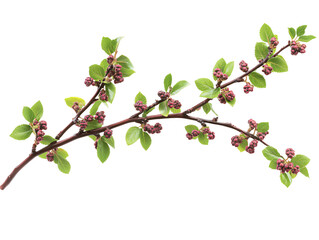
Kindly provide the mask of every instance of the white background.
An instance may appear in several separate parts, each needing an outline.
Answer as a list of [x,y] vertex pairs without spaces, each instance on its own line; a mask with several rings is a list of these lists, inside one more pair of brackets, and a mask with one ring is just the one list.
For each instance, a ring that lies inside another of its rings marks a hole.
[[[288,146],[313,159],[308,166],[310,180],[300,174],[289,189],[280,183],[278,171],[268,169],[268,162],[262,155],[263,146],[259,145],[255,154],[241,153],[230,144],[230,138],[237,133],[232,130],[213,126],[217,138],[207,146],[186,139],[184,126],[190,123],[185,120],[161,120],[164,129],[161,134],[153,136],[152,146],[146,153],[138,143],[127,147],[124,139],[126,130],[134,123],[114,130],[116,148],[104,164],[99,163],[91,138],[82,139],[63,147],[69,152],[72,167],[69,175],[61,174],[55,165],[37,157],[20,172],[6,190],[0,192],[0,239],[140,239],[282,239],[318,239],[318,189],[319,185],[317,153],[317,92],[319,87],[317,74],[318,39],[308,43],[306,55],[291,56],[289,50],[282,53],[289,65],[289,73],[271,74],[267,79],[267,89],[258,89],[247,95],[242,92],[243,83],[231,87],[237,97],[235,108],[212,101],[220,121],[231,122],[246,130],[248,119],[270,122],[270,133],[265,140],[283,153]],[[163,77],[172,72],[174,82],[186,79],[193,84],[178,95],[184,109],[200,101],[194,80],[201,77],[209,77],[216,61],[223,56],[228,61],[235,61],[234,77],[240,74],[238,64],[243,58],[251,66],[255,65],[254,44],[259,40],[259,29],[264,22],[268,23],[279,37],[281,47],[289,38],[287,28],[308,24],[306,33],[318,36],[318,17],[315,1],[143,1],[0,1],[1,36],[0,40],[1,112],[1,135],[0,180],[4,181],[7,176],[30,152],[32,140],[16,141],[8,136],[17,125],[25,122],[21,114],[23,106],[30,106],[40,99],[44,106],[44,118],[48,123],[47,134],[54,136],[71,120],[73,113],[64,103],[64,97],[78,96],[88,100],[96,89],[85,87],[83,83],[91,64],[99,63],[106,55],[99,47],[102,36],[116,37],[125,36],[120,46],[120,52],[128,56],[135,66],[136,74],[117,86],[117,94],[113,105],[106,110],[107,124],[124,119],[134,113],[133,100],[138,91],[145,94],[150,102],[155,100],[157,91],[163,88]]]

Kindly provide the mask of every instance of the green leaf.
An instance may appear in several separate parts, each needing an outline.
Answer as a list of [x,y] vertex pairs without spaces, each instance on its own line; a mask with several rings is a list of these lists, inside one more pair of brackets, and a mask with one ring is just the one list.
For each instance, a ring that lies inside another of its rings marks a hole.
[[206,78],[200,78],[195,81],[195,83],[197,88],[202,91],[206,91],[209,90],[214,89],[214,85],[212,81],[210,79]]
[[99,107],[102,102],[101,100],[98,100],[95,102],[94,103],[90,110],[90,115],[95,115],[98,110]]
[[115,141],[113,136],[110,137],[112,138],[108,138],[104,137],[104,139],[102,136],[103,141],[104,141],[108,144],[113,148],[115,148]]
[[247,145],[248,147],[248,141],[245,139],[243,139],[241,144],[237,147],[240,152],[241,152],[245,151],[246,147]]
[[54,156],[54,160],[58,165],[59,170],[63,173],[68,174],[70,171],[71,167],[69,162],[64,158],[60,155],[59,154],[55,154]]
[[159,106],[159,111],[163,116],[167,117],[169,113],[170,109],[168,106],[167,101],[166,99],[165,101],[160,103]]
[[300,167],[300,174],[301,172],[304,176],[309,177],[308,169],[306,167],[302,167],[301,169]]
[[23,115],[26,120],[30,123],[32,123],[35,118],[35,114],[33,112],[31,108],[25,106],[23,109]]
[[232,106],[233,107],[234,106],[236,102],[236,98],[235,98],[231,101],[230,101],[225,98],[226,102]]
[[288,28],[289,34],[292,40],[293,38],[294,40],[295,35],[296,37],[296,32],[294,28]]
[[204,145],[208,145],[209,140],[208,139],[207,135],[206,135],[201,132],[200,133],[198,137],[199,142]]
[[280,158],[281,158],[280,154],[279,154],[278,150],[270,146],[267,146],[262,152],[266,159],[271,160],[276,160],[276,161]]
[[107,59],[103,59],[100,64],[100,65],[103,69],[105,73],[106,72],[109,65],[107,61]]
[[271,28],[267,24],[263,24],[260,30],[260,37],[262,41],[269,43],[271,38],[275,36],[274,35]]
[[255,87],[260,88],[265,88],[266,86],[266,81],[264,77],[260,74],[256,72],[253,72],[249,74],[249,79],[250,81]]
[[164,88],[167,93],[169,87],[171,87],[172,81],[172,77],[171,72],[169,75],[168,73],[165,77],[164,82]]
[[58,154],[60,156],[64,158],[67,158],[69,156],[66,150],[62,149],[63,148],[58,148],[56,152],[56,154]]
[[300,168],[305,167],[310,161],[311,160],[307,157],[303,155],[297,154],[299,155],[294,156],[291,160],[291,162],[295,165],[293,166],[299,165]]
[[97,149],[97,155],[101,162],[104,163],[106,161],[110,154],[110,149],[108,145],[103,138],[105,138],[105,136],[103,136],[98,140]]
[[268,131],[269,129],[269,123],[267,122],[261,122],[259,123],[258,123],[257,127],[257,131],[263,133]]
[[185,131],[186,129],[187,133],[190,133],[194,130],[199,130],[199,128],[195,125],[189,125],[185,126]]
[[144,112],[143,111],[142,117],[146,117],[149,113],[155,109],[156,108],[152,108],[148,110]]
[[92,120],[94,121],[87,122],[87,128],[86,126],[85,131],[87,131],[95,129],[102,127],[102,126],[103,125],[96,120]]
[[43,143],[41,144],[48,145],[53,142],[57,141],[58,140],[48,135],[46,135],[42,138],[44,139],[40,142]]
[[181,109],[170,108],[172,109],[169,110],[173,113],[180,113],[181,111]]
[[129,69],[134,69],[134,67],[129,58],[123,55],[121,55],[121,56],[117,58],[117,62],[124,68]]
[[[223,73],[226,65],[226,61],[222,58],[218,60],[215,65],[213,69],[213,73],[214,72],[216,68],[222,69],[221,70]],[[218,79],[213,75],[213,79],[216,80]]]
[[277,160],[271,160],[269,166],[269,168],[274,169],[278,168],[277,167]]
[[81,99],[83,98],[75,97],[68,97],[70,98],[65,98],[65,101],[67,105],[68,106],[72,108],[73,105],[76,101],[79,104],[80,108],[84,106],[85,106],[85,100]]
[[205,103],[207,104],[203,105],[203,109],[206,114],[207,114],[211,111],[212,107],[212,104],[210,103]]
[[123,37],[119,37],[117,38],[112,40],[112,46],[111,51],[115,52],[118,48],[118,46],[120,42]]
[[32,131],[32,130],[31,126],[30,126],[26,124],[22,124],[22,125],[17,126],[13,131],[10,136],[15,139],[18,140],[24,140],[26,139],[31,135]]
[[307,25],[301,25],[303,26],[299,26],[297,29],[297,36],[301,36],[305,34],[305,31],[307,27]]
[[43,107],[41,102],[39,101],[35,103],[31,108],[31,110],[32,110],[34,114],[36,119],[39,120],[40,120],[43,114]]
[[142,104],[147,104],[147,100],[145,96],[140,92],[136,95],[135,100],[135,104],[137,101],[141,101],[144,103]]
[[150,146],[152,141],[150,135],[146,132],[144,132],[141,128],[140,130],[140,142],[142,146],[145,150],[149,150],[148,149]]
[[218,97],[218,96],[220,93],[220,88],[215,88],[217,89],[213,89],[205,91],[201,93],[200,97],[203,97],[212,99]]
[[268,48],[266,44],[262,42],[257,42],[255,46],[255,56],[257,60],[260,60],[266,58],[269,52]]
[[111,103],[113,103],[115,97],[116,91],[116,87],[113,83],[109,82],[110,83],[105,84],[105,88],[106,94],[108,97],[108,101]]
[[212,113],[213,112],[217,117],[218,115],[214,110],[211,106]]
[[183,80],[178,82],[173,86],[171,93],[171,95],[174,95],[181,91],[181,90],[189,85],[189,83],[187,81]]
[[292,179],[290,175],[290,174],[285,173],[281,173],[280,175],[280,179],[283,184],[288,188],[290,185],[292,181]]
[[298,40],[302,42],[307,42],[312,41],[310,40],[317,38],[315,36],[311,35],[302,35],[304,36],[300,36]]
[[133,127],[129,128],[126,134],[126,141],[127,145],[130,145],[136,142],[140,137],[140,128],[136,127]]
[[113,48],[112,41],[111,39],[107,37],[103,37],[101,42],[101,46],[104,51],[109,55],[111,55],[115,50],[115,48],[113,52]]
[[41,158],[46,159],[47,152],[45,152],[39,155],[37,155]]
[[282,56],[277,56],[275,57],[268,60],[268,61],[273,69],[274,72],[287,72],[288,70],[288,66],[285,60]]
[[133,69],[123,68],[121,70],[123,77],[128,77],[135,73],[135,71]]
[[89,73],[90,77],[94,79],[95,80],[103,80],[105,76],[105,70],[100,65],[96,64],[89,66]]
[[229,77],[231,75],[234,67],[234,61],[227,63],[226,65],[223,73],[228,75]]

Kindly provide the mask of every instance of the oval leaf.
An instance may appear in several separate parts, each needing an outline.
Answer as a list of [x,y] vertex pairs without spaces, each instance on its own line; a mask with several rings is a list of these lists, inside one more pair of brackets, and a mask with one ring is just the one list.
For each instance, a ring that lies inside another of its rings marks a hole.
[[212,99],[218,97],[218,96],[220,93],[220,88],[215,88],[217,89],[213,89],[205,91],[201,93],[200,97],[208,98]]
[[277,56],[277,57],[269,59],[268,61],[273,69],[274,72],[286,72],[288,71],[288,67],[286,62],[284,58],[281,56]]
[[210,79],[206,78],[199,78],[201,79],[197,79],[195,82],[197,88],[202,91],[206,91],[209,90],[214,89],[214,85],[212,81]]
[[299,165],[300,168],[305,167],[310,161],[311,160],[307,157],[303,155],[295,155],[297,156],[293,157],[291,161],[294,165],[294,166]]
[[[222,58],[218,60],[215,65],[213,69],[213,73],[214,72],[216,68],[222,69],[221,70],[223,73],[226,65],[226,61]],[[218,79],[213,75],[213,79],[216,80]]]
[[24,140],[26,139],[31,135],[32,131],[32,130],[31,126],[30,126],[26,124],[22,124],[22,125],[17,126],[13,131],[10,136],[15,139],[18,140]]
[[107,143],[102,138],[105,138],[105,136],[103,136],[98,140],[97,151],[97,155],[101,162],[104,163],[108,158],[110,154],[110,149]]
[[173,86],[171,93],[171,95],[174,95],[181,91],[181,90],[189,85],[189,83],[187,81],[183,80],[178,82]]
[[159,106],[159,111],[163,116],[167,117],[169,113],[170,109],[168,106],[167,101],[166,99],[165,101],[160,103]]
[[288,28],[289,32],[289,34],[292,40],[296,35],[296,32],[294,28]]
[[266,24],[263,24],[260,30],[260,37],[262,41],[269,43],[271,38],[275,36],[274,35],[271,28]]
[[68,106],[72,108],[73,104],[76,102],[78,103],[80,107],[86,106],[85,105],[85,100],[81,99],[83,98],[75,97],[68,97],[70,98],[65,98],[65,101],[67,105]]
[[126,134],[126,141],[127,145],[130,145],[136,142],[140,137],[140,128],[136,127],[133,127],[129,128]]
[[266,159],[271,160],[277,160],[282,157],[280,155],[278,151],[278,150],[270,146],[267,146],[262,152]]
[[224,74],[227,74],[229,77],[231,75],[234,67],[234,62],[233,61],[228,63],[227,63],[224,70]]
[[100,65],[96,64],[89,66],[89,73],[90,77],[94,79],[95,80],[100,80],[104,79],[105,75],[105,70]]
[[142,104],[147,104],[147,100],[145,96],[140,92],[136,95],[135,100],[135,104],[137,101],[141,101],[144,103]]
[[255,87],[260,88],[265,88],[266,86],[266,81],[264,77],[260,74],[256,72],[253,72],[249,74],[249,79],[250,81]]
[[257,131],[263,133],[268,131],[269,129],[269,123],[267,122],[260,122],[262,123],[258,123],[257,127]]
[[36,119],[39,120],[40,120],[43,114],[43,107],[41,102],[39,101],[35,103],[31,108],[34,114]]
[[101,100],[98,100],[95,102],[94,103],[90,110],[90,115],[95,115],[98,110],[99,107],[102,102]]
[[140,130],[140,141],[142,146],[145,150],[149,150],[148,149],[150,146],[152,141],[150,135],[146,132],[144,132],[141,128]]
[[287,188],[291,185],[292,179],[290,175],[290,174],[285,173],[281,173],[280,176],[281,181]]
[[297,36],[301,36],[305,34],[305,31],[307,27],[307,25],[301,25],[303,26],[299,26],[297,29]]
[[168,90],[170,86],[171,88],[172,81],[172,77],[171,73],[167,75],[166,75],[164,79],[164,88],[167,93]]
[[31,108],[25,106],[23,109],[23,115],[26,120],[30,123],[32,123],[35,118],[35,114],[33,112]]
[[299,38],[298,40],[302,42],[307,42],[312,41],[310,40],[317,38],[315,36],[311,35],[306,35],[308,36],[304,35],[300,37]]
[[207,135],[206,135],[201,132],[200,133],[198,137],[199,142],[204,145],[208,145],[209,141]]
[[261,42],[257,42],[255,46],[255,56],[257,60],[259,60],[263,59],[267,57],[269,51],[267,45],[265,43]]

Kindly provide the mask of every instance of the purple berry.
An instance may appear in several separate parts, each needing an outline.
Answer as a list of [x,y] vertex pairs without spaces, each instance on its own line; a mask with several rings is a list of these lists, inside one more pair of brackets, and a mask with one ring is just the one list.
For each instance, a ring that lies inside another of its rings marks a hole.
[[108,139],[111,138],[113,131],[110,129],[106,129],[104,132],[104,136]]
[[248,122],[249,126],[252,130],[256,128],[257,128],[257,124],[255,120],[251,119],[249,119]]
[[95,118],[91,115],[87,115],[83,118],[88,122],[95,120],[93,119]]
[[112,64],[114,60],[114,56],[113,55],[109,55],[107,59],[108,64],[111,65]]
[[191,133],[187,133],[186,136],[189,140],[193,139],[193,135]]
[[88,124],[86,120],[81,120],[79,123],[80,129],[83,130],[87,127]]
[[197,137],[200,133],[200,131],[198,130],[193,130],[192,133],[193,137]]
[[87,87],[88,87],[92,85],[94,81],[93,78],[89,77],[88,76],[85,80],[85,82],[84,82]]
[[47,122],[43,120],[39,122],[39,128],[42,130],[47,130]]
[[99,113],[98,111],[94,117],[99,123],[103,124],[105,117],[104,111],[100,111]]
[[135,109],[140,112],[144,112],[147,108],[147,105],[143,104],[143,102],[141,101],[137,101],[134,105]]
[[54,156],[53,151],[52,153],[51,151],[47,153],[46,157],[49,162],[52,162],[54,160]]
[[287,150],[286,148],[286,154],[288,157],[289,158],[293,158],[295,156],[295,152],[292,148],[288,148]]

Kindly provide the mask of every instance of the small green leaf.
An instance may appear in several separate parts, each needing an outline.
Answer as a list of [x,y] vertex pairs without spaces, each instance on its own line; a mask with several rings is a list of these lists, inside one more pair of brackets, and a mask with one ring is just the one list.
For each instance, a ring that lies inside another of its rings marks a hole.
[[169,113],[170,109],[168,106],[167,100],[164,100],[166,101],[160,103],[159,106],[159,111],[163,116],[167,117]]
[[294,28],[288,28],[290,37],[292,38],[290,39],[294,39],[295,35],[296,37],[296,32]]
[[207,114],[211,111],[212,107],[212,104],[210,103],[205,103],[207,104],[203,105],[203,109],[206,114]]
[[266,44],[262,42],[257,42],[255,46],[255,56],[257,60],[260,60],[266,58],[269,52],[268,48]]
[[104,163],[108,158],[110,154],[110,149],[108,145],[105,140],[106,139],[102,140],[106,137],[104,136],[103,136],[98,140],[97,149],[97,155],[101,162]]
[[196,85],[199,90],[204,91],[210,90],[214,88],[214,84],[213,83],[210,79],[206,78],[200,78],[195,81],[195,83]]
[[135,73],[135,71],[133,69],[123,68],[121,70],[123,77],[128,77]]
[[105,137],[101,139],[106,142],[108,144],[113,148],[115,148],[115,141],[113,136],[109,137],[111,138],[107,138]]
[[113,52],[112,40],[111,39],[107,37],[103,37],[101,42],[101,46],[104,51],[109,55],[111,55]]
[[129,128],[126,134],[126,141],[127,145],[130,145],[136,142],[140,137],[140,128],[136,127],[133,127]]
[[152,108],[148,110],[144,112],[143,111],[142,117],[146,117],[149,113],[155,109],[156,108]]
[[207,135],[206,135],[201,132],[200,133],[198,137],[199,142],[204,145],[208,145],[209,140],[208,139]]
[[269,43],[271,38],[275,36],[274,35],[271,28],[267,24],[263,24],[260,30],[260,37],[262,41]]
[[226,102],[232,106],[233,107],[234,106],[236,102],[236,98],[234,98],[234,99],[230,101],[225,98]]
[[250,81],[255,87],[260,88],[265,88],[266,86],[266,81],[264,77],[260,74],[256,72],[253,72],[249,74],[249,79]]
[[41,158],[46,159],[47,152],[45,152],[39,155],[37,155]]
[[276,160],[276,161],[280,158],[281,158],[280,154],[279,154],[278,150],[270,146],[267,146],[262,152],[266,159],[271,160]]
[[117,62],[124,68],[127,69],[134,69],[134,67],[129,58],[123,55],[121,55],[121,56],[117,58]]
[[229,75],[227,76],[231,76],[234,66],[234,61],[227,63],[226,65],[223,73]]
[[187,133],[190,133],[194,130],[199,130],[199,128],[195,125],[189,125],[185,126],[185,131],[186,129]]
[[187,81],[183,80],[178,82],[173,86],[171,93],[171,95],[174,95],[181,91],[181,90],[189,85],[189,83]]
[[181,111],[181,109],[170,108],[172,109],[169,110],[173,113],[180,113]]
[[142,104],[147,104],[147,100],[145,96],[140,92],[136,95],[135,100],[135,104],[137,101],[141,101],[144,103]]
[[164,79],[164,88],[167,93],[169,87],[171,87],[172,81],[172,77],[171,73],[169,74],[167,74]]
[[301,172],[304,176],[309,177],[308,169],[306,167],[302,167],[301,169],[300,167],[300,174]]
[[288,70],[288,66],[285,60],[282,56],[277,56],[274,58],[272,58],[268,60],[268,64],[269,62],[271,66],[272,67],[274,72],[287,72]]
[[64,158],[60,155],[59,154],[55,154],[54,156],[54,160],[58,165],[59,170],[63,173],[68,174],[70,171],[71,167],[69,162]]
[[305,34],[305,31],[307,27],[307,25],[301,25],[303,26],[299,26],[297,29],[297,36],[301,36]]
[[41,102],[39,101],[35,103],[31,108],[31,110],[32,110],[34,114],[36,119],[39,120],[40,120],[43,114],[43,107]]
[[44,139],[39,143],[45,144],[43,145],[48,145],[53,142],[57,141],[58,140],[48,135],[46,135],[42,138]]
[[106,94],[108,97],[108,101],[111,103],[113,103],[115,97],[116,91],[116,87],[113,83],[109,82],[110,83],[105,84],[105,88]]
[[73,105],[76,101],[79,104],[80,108],[84,106],[85,106],[85,100],[81,99],[83,98],[75,97],[68,97],[70,98],[65,98],[65,101],[67,105],[68,106],[72,108]]
[[[226,65],[226,61],[222,58],[218,60],[215,65],[213,69],[213,73],[214,72],[216,68],[222,69],[221,70],[223,73]],[[213,75],[213,79],[216,80],[218,79]]]
[[62,149],[63,148],[58,148],[56,152],[56,154],[58,154],[60,156],[64,158],[67,158],[69,156],[66,150]]
[[90,77],[94,79],[95,80],[103,80],[105,76],[105,70],[100,65],[96,64],[89,66],[89,73]]
[[220,93],[220,88],[215,88],[217,89],[213,89],[205,91],[201,93],[200,97],[203,97],[212,99],[218,97],[218,96]]
[[105,72],[106,72],[109,65],[107,61],[107,59],[103,59],[100,64],[100,65],[103,69]]
[[274,169],[278,168],[277,167],[277,160],[271,160],[269,166],[269,168]]
[[111,51],[114,52],[118,49],[118,46],[120,42],[123,37],[119,37],[117,38],[112,40],[112,46]]
[[290,175],[290,174],[285,173],[281,173],[280,176],[281,182],[288,188],[290,185],[292,181],[292,179]]
[[17,126],[13,131],[10,136],[15,139],[18,140],[24,140],[26,139],[31,135],[32,131],[32,130],[31,126],[30,126],[26,124],[22,124],[22,125]]
[[92,120],[94,121],[87,122],[87,128],[86,126],[85,131],[87,131],[95,129],[102,127],[102,126],[103,125],[96,120]]
[[311,35],[302,35],[304,36],[300,36],[298,40],[302,42],[307,42],[312,41],[310,40],[317,38],[315,36]]
[[144,132],[141,128],[140,130],[140,142],[142,146],[145,150],[149,150],[148,149],[150,146],[152,142],[150,135],[146,132]]
[[247,145],[248,147],[248,141],[245,139],[243,139],[241,144],[237,147],[240,152],[241,152],[245,151],[246,147]]
[[101,100],[98,100],[95,102],[94,103],[90,110],[90,115],[93,115],[91,116],[95,115],[98,110],[99,107],[102,102]]
[[306,166],[310,161],[311,160],[307,157],[303,155],[299,155],[301,154],[294,156],[291,161],[294,165],[294,166],[299,165],[300,168],[302,168]]
[[263,133],[268,131],[269,129],[269,123],[267,122],[261,122],[259,123],[258,123],[257,127],[257,131]]
[[26,120],[30,123],[32,123],[35,118],[35,114],[33,112],[31,108],[25,106],[23,109],[23,115]]

